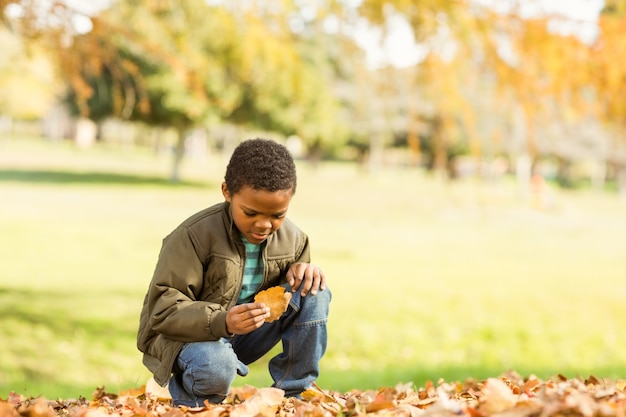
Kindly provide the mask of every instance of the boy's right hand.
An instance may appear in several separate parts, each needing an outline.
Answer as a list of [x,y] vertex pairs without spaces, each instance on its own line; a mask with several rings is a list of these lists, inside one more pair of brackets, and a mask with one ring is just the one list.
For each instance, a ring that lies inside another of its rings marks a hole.
[[227,331],[231,334],[246,334],[260,327],[264,324],[266,318],[270,316],[270,309],[262,303],[248,303],[246,304],[236,305],[227,312],[226,319],[226,323]]

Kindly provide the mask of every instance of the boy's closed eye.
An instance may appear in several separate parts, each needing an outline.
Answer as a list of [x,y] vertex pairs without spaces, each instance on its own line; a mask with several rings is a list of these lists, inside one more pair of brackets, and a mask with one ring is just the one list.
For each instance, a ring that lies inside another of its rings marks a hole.
[[[286,215],[285,211],[284,213],[280,213],[272,214],[272,217],[276,219],[281,219],[285,217]],[[248,211],[244,211],[244,214],[248,217],[254,217],[258,215],[260,213]]]

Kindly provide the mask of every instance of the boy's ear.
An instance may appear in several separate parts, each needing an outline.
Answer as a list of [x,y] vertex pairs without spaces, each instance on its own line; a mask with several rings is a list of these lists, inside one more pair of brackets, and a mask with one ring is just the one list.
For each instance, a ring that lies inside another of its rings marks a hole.
[[230,203],[231,201],[231,197],[226,184],[224,181],[221,186],[222,193],[226,201],[226,202]]

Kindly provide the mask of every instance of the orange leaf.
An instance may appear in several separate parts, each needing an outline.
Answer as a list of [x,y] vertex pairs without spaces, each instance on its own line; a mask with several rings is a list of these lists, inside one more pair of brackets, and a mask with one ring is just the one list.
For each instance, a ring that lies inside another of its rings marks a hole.
[[144,385],[138,388],[130,388],[126,390],[121,391],[119,394],[120,397],[138,397],[146,393],[146,386]]
[[255,295],[254,301],[262,303],[270,309],[270,316],[264,320],[266,322],[272,322],[280,318],[287,308],[292,296],[290,292],[285,292],[284,288],[280,286],[275,286],[260,292]]

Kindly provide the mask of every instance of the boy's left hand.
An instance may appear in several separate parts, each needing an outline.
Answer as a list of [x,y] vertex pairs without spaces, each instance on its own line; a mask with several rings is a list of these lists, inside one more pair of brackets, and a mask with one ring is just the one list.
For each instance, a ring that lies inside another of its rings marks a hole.
[[326,287],[326,279],[324,274],[320,268],[315,265],[308,263],[301,262],[291,265],[286,275],[288,282],[291,286],[293,292],[300,290],[303,297],[309,293],[314,296],[318,290],[323,291]]

